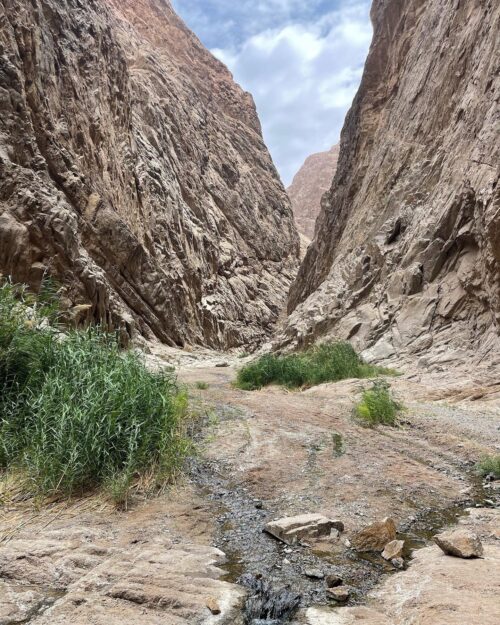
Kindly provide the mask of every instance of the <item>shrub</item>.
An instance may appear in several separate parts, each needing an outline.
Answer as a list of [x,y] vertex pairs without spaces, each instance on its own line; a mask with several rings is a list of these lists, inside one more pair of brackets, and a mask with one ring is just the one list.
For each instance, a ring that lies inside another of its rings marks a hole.
[[373,426],[379,424],[394,426],[396,422],[397,415],[402,410],[402,406],[392,397],[390,386],[384,380],[376,380],[371,388],[363,391],[361,402],[357,405],[355,410],[358,417],[364,421],[367,425]]
[[209,388],[209,384],[206,382],[202,381],[198,381],[195,383],[195,387],[200,390],[206,390]]
[[20,289],[4,282],[0,289],[0,467],[23,472],[36,492],[73,494],[102,484],[109,485],[122,497],[136,477],[146,472],[154,474],[159,481],[169,478],[182,462],[190,444],[183,435],[182,421],[186,410],[186,396],[179,390],[172,372],[153,373],[148,370],[135,352],[121,350],[115,337],[95,327],[80,331],[73,330],[62,336],[57,324],[56,305],[47,306]]
[[362,378],[369,377],[382,373],[393,373],[388,370],[368,365],[364,362],[349,343],[337,342],[329,342],[314,347],[304,352],[282,356],[271,354],[267,354],[242,368],[237,375],[236,386],[244,390],[256,390],[271,384],[277,384],[292,388],[317,385],[325,382],[336,381],[349,378]]
[[477,471],[481,476],[485,477],[489,475],[493,475],[495,479],[500,479],[500,453],[492,456],[485,456],[480,460],[476,466]]

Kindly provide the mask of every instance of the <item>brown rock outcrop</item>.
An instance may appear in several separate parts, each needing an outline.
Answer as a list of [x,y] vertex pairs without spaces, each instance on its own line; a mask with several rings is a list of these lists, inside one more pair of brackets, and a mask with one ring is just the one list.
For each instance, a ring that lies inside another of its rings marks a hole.
[[500,51],[500,4],[486,0],[408,0],[375,0],[372,9],[374,36],[361,85],[343,129],[338,167],[333,185],[323,199],[315,235],[289,297],[289,321],[281,345],[305,345],[324,335],[352,340],[359,349],[372,348],[368,355],[374,360],[409,354],[414,364],[416,354],[433,351],[431,358],[421,364],[440,366],[444,362],[463,359],[466,349],[476,358],[498,363],[500,312],[500,190],[499,179],[500,79],[497,68]]
[[382,552],[387,545],[395,541],[397,533],[396,524],[392,518],[387,517],[381,521],[373,523],[356,534],[352,537],[351,541],[352,547],[358,551],[375,551]]
[[170,344],[196,343],[223,348],[257,341],[269,333],[285,301],[287,288],[295,270],[299,244],[288,199],[265,146],[252,98],[234,83],[230,72],[204,48],[175,14],[167,0],[0,0],[0,272],[37,287],[46,270],[65,285],[70,304],[92,304],[90,317],[127,331],[157,337]]
[[336,170],[339,152],[339,146],[335,145],[328,151],[314,154],[308,157],[301,168],[297,173],[287,191],[291,201],[295,220],[299,233],[304,235],[309,239],[314,238],[315,224],[321,209],[321,198],[329,189]]

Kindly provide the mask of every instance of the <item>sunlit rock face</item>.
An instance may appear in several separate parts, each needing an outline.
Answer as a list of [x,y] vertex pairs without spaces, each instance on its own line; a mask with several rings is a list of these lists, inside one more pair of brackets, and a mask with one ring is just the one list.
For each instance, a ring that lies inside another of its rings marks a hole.
[[295,219],[299,233],[311,240],[314,236],[315,224],[321,208],[321,199],[325,192],[329,190],[331,183],[336,171],[340,146],[335,145],[328,151],[310,155],[295,176],[287,192],[291,200]]
[[221,348],[260,341],[268,335],[285,302],[287,290],[296,268],[299,243],[290,204],[262,138],[260,125],[252,98],[235,84],[229,71],[210,54],[178,18],[166,0],[2,0],[0,8],[0,272],[37,287],[46,271],[65,285],[68,305],[92,303],[90,317],[120,328],[129,335],[136,332],[174,344],[198,343]]
[[332,186],[323,199],[315,236],[289,296],[289,322],[280,344],[301,345],[329,335],[349,339],[375,359],[407,354],[416,363],[418,354],[433,353],[428,363],[436,365],[463,358],[466,349],[475,359],[499,363],[498,341],[500,318],[500,265],[499,112],[500,78],[496,68],[500,52],[500,4],[491,1],[423,0],[375,0],[372,10],[374,37],[361,85],[343,128],[338,167]]

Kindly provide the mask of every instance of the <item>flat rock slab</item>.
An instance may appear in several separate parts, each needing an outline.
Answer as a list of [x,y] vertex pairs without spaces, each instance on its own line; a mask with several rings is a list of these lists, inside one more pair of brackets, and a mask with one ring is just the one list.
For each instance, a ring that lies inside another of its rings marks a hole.
[[473,558],[478,558],[483,556],[483,547],[477,535],[465,529],[459,529],[454,531],[444,532],[435,536],[434,540],[436,543],[445,554],[466,559]]
[[304,539],[317,539],[329,536],[333,529],[339,530],[344,525],[339,521],[334,521],[320,514],[305,514],[297,516],[283,518],[268,523],[264,528],[266,532],[285,543],[289,545],[293,545]]

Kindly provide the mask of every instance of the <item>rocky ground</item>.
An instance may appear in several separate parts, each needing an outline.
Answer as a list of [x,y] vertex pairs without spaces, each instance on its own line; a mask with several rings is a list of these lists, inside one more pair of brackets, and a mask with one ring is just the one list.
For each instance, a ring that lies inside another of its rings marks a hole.
[[[244,574],[261,574],[275,588],[286,585],[303,597],[295,622],[322,625],[351,623],[438,624],[498,622],[499,514],[494,505],[499,490],[472,477],[471,467],[481,454],[500,450],[500,396],[493,384],[446,378],[431,381],[406,375],[392,380],[394,391],[407,407],[400,428],[363,429],[352,417],[352,407],[365,381],[328,384],[303,392],[289,392],[275,388],[245,393],[230,386],[240,359],[208,353],[195,355],[162,348],[150,356],[152,362],[180,361],[180,379],[191,388],[192,404],[204,426],[199,436],[199,455],[192,461],[188,475],[167,494],[152,501],[134,500],[128,511],[116,511],[101,496],[35,508],[32,502],[5,500],[0,519],[0,624],[27,623],[38,625],[139,623],[143,625],[172,625],[204,623],[244,624],[245,589],[235,582]],[[339,537],[309,544],[288,546],[261,532],[267,521],[301,513],[319,513],[342,521],[346,527]],[[399,537],[405,540],[405,571],[400,571],[377,555],[357,554],[345,544],[358,530],[389,515],[397,522]],[[438,529],[459,522],[479,533],[486,555],[480,560],[463,560],[444,555],[431,539]],[[339,575],[352,596],[345,608],[329,602],[324,576]]]

